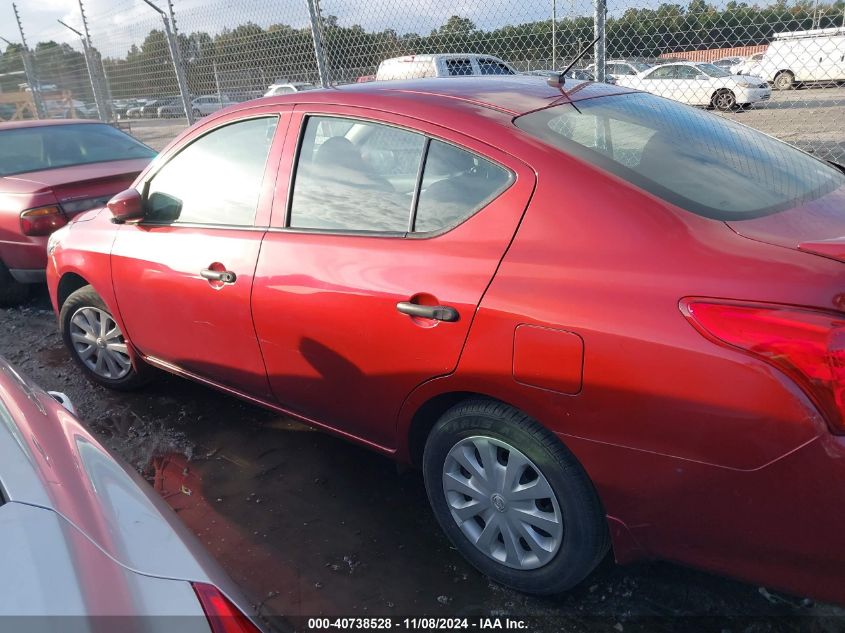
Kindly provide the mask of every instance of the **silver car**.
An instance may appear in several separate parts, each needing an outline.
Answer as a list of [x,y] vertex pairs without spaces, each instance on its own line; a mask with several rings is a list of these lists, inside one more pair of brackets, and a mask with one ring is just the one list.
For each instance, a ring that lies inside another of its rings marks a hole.
[[221,622],[242,627],[225,630],[259,633],[252,611],[232,581],[154,491],[132,469],[117,461],[80,423],[66,397],[41,391],[0,357],[0,559],[5,573],[0,574],[0,618],[6,631],[105,631],[98,616],[145,617],[136,629],[126,622],[116,627],[121,630],[201,632],[217,631]]

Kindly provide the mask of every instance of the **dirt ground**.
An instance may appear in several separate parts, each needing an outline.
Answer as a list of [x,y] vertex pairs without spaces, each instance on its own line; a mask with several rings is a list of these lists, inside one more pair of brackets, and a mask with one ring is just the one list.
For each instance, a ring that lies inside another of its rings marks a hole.
[[195,532],[278,630],[306,630],[301,616],[331,615],[336,616],[531,616],[531,631],[672,631],[748,633],[787,631],[845,632],[845,609],[769,592],[764,589],[666,563],[648,563],[619,568],[608,559],[595,574],[567,596],[539,599],[509,591],[483,578],[452,549],[429,511],[420,473],[401,472],[387,459],[200,385],[165,375],[142,391],[131,394],[114,393],[88,383],[72,363],[62,345],[44,288],[38,288],[26,306],[0,311],[0,353],[44,387],[67,392],[92,430],[104,443],[140,470]]

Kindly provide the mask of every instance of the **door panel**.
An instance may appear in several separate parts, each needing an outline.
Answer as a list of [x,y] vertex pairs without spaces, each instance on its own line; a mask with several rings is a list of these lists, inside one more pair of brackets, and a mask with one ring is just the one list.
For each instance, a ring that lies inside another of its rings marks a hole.
[[[516,176],[509,189],[456,228],[427,238],[271,229],[265,236],[257,266],[253,296],[253,315],[271,386],[282,406],[324,424],[388,448],[395,446],[395,418],[406,395],[425,380],[451,372],[455,368],[477,307],[516,229],[535,185],[532,171],[513,158],[486,145],[418,121],[408,121],[394,115],[379,113],[379,119],[401,125],[413,125],[417,130],[435,136],[451,136],[455,143],[508,167]],[[410,302],[423,306],[444,305],[458,312],[458,321],[439,321],[400,312],[397,303]],[[355,109],[336,109],[334,114],[357,115]],[[295,118],[291,125],[291,136],[300,126]],[[284,216],[274,208],[274,222]],[[294,154],[290,142],[285,154]]]
[[268,110],[258,114],[275,116],[278,121],[273,129],[271,117],[250,117],[202,126],[181,154],[165,156],[165,162],[144,182],[145,218],[141,223],[120,226],[112,250],[112,272],[117,303],[130,341],[141,353],[266,400],[271,397],[250,311],[250,296],[261,240],[269,220],[274,185],[289,115]]

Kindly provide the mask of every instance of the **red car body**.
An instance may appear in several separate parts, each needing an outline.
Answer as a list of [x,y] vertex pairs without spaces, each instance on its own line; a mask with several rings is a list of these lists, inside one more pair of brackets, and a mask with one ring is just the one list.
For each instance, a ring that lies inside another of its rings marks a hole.
[[[46,263],[47,231],[38,231],[39,235],[27,235],[22,230],[21,213],[31,209],[55,207],[62,209],[62,215],[55,224],[57,228],[81,211],[71,211],[72,203],[93,200],[84,210],[89,209],[128,187],[149,162],[150,158],[131,158],[124,160],[115,160],[22,172],[3,177],[0,172],[0,260],[9,270],[16,281],[24,283],[43,282]],[[72,125],[103,126],[100,122],[75,120],[0,122],[0,143],[3,143],[4,131]]]
[[[845,254],[845,190],[840,189],[803,207],[756,219],[726,222],[695,215],[531,137],[514,125],[514,118],[563,98],[577,104],[629,91],[603,84],[581,84],[563,93],[541,81],[449,79],[314,91],[242,104],[205,119],[175,140],[160,157],[165,162],[193,139],[226,122],[270,112],[281,116],[270,151],[254,228],[237,229],[112,223],[109,211],[90,212],[71,225],[53,249],[47,278],[56,311],[73,290],[90,283],[113,313],[136,358],[294,416],[407,462],[419,462],[427,431],[442,412],[471,393],[491,397],[522,410],[550,430],[578,457],[604,506],[617,562],[662,558],[845,604],[845,441],[810,388],[777,364],[710,336],[690,315],[698,301],[798,306],[841,322],[845,317]],[[514,184],[470,220],[430,239],[403,239],[287,229],[286,205],[304,117],[316,114],[362,117],[417,130],[481,154],[515,173]],[[414,297],[421,303],[452,305],[461,315],[457,322],[425,322],[396,312],[396,303]],[[199,275],[214,262],[238,273],[237,283],[221,288]]]

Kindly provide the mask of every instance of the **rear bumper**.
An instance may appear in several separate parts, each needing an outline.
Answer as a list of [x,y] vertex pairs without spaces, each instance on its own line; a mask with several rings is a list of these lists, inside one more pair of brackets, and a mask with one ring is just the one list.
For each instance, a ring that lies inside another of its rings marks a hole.
[[[608,510],[628,527],[614,537],[614,549],[619,548],[621,563],[645,556],[677,561],[787,592],[845,605],[845,437],[824,434],[762,467],[749,470],[727,468],[660,455],[561,437],[586,464]],[[612,472],[624,462],[627,475],[622,481]],[[605,466],[590,467],[598,457]]]
[[0,243],[0,259],[11,272],[16,279],[25,283],[32,283],[20,278],[15,274],[17,270],[23,277],[29,277],[28,272],[41,271],[41,277],[32,282],[44,281],[43,272],[47,262],[46,246],[48,237],[32,237],[18,236],[27,241],[6,242]]

